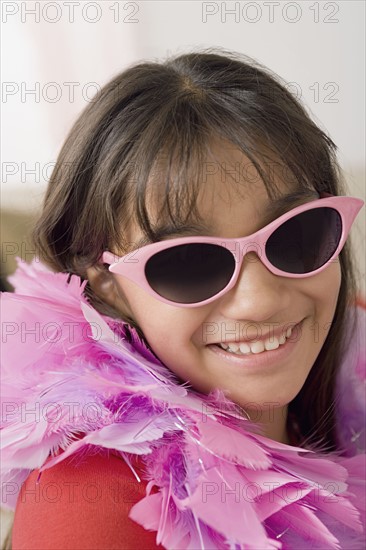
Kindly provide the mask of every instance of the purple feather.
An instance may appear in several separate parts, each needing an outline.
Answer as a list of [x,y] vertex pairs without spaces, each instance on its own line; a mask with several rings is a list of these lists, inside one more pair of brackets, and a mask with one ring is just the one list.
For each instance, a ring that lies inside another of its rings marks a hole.
[[[130,517],[145,528],[157,531],[157,540],[166,548],[238,550],[304,548],[363,548],[365,544],[365,438],[363,389],[365,382],[365,364],[362,331],[365,327],[365,312],[358,311],[358,328],[354,335],[355,346],[346,354],[337,383],[337,429],[344,453],[327,455],[273,441],[263,436],[259,426],[239,416],[237,406],[228,400],[219,389],[204,395],[179,382],[173,373],[161,363],[133,328],[118,320],[101,315],[89,304],[83,294],[85,284],[78,277],[50,271],[37,260],[28,265],[18,259],[18,269],[10,279],[16,290],[16,294],[2,293],[2,312],[7,328],[2,363],[2,456],[1,473],[3,506],[14,509],[21,484],[33,469],[46,470],[70,456],[78,457],[93,451],[109,452],[112,448],[133,469],[132,460],[139,456],[143,466],[143,477],[147,483],[147,494],[130,510]],[[22,336],[21,323],[40,328],[41,339]],[[155,485],[159,492],[150,492]]]

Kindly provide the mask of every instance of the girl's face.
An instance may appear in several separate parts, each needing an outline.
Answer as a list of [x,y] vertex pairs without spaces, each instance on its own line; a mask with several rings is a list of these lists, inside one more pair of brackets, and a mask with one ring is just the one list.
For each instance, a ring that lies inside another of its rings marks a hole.
[[[240,275],[235,287],[221,297],[207,305],[190,308],[168,305],[151,296],[128,279],[114,274],[114,285],[105,291],[104,299],[121,311],[121,315],[128,313],[140,327],[152,349],[159,359],[183,381],[187,381],[197,390],[206,393],[216,388],[226,390],[227,397],[248,411],[252,420],[263,424],[268,437],[288,442],[284,429],[288,403],[295,398],[302,387],[322,347],[334,315],[341,281],[339,260],[332,262],[322,273],[303,279],[294,279],[273,275],[252,251],[244,259]],[[226,170],[210,170],[198,201],[200,217],[214,229],[212,235],[228,238],[243,237],[258,230],[271,220],[264,220],[263,213],[270,201],[263,183],[234,185],[233,181],[239,169],[241,176],[250,163],[242,153],[233,149],[223,151],[222,145],[219,158]],[[212,345],[222,342],[264,341],[267,335],[276,334],[282,327],[300,324],[286,343],[275,350],[249,355],[234,362],[232,355]],[[275,174],[275,181],[281,195],[290,193],[291,184],[284,184]],[[128,242],[137,242],[143,235],[136,227],[132,227]],[[304,197],[304,202],[316,199],[315,195]]]

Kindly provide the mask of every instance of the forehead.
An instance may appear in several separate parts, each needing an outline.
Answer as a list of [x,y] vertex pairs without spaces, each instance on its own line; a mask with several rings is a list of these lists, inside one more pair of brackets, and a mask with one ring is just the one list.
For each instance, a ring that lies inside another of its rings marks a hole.
[[[269,186],[265,184],[257,168],[249,158],[232,143],[219,139],[211,141],[198,165],[196,159],[192,161],[190,168],[187,172],[174,168],[173,175],[178,177],[174,183],[189,188],[190,182],[186,178],[191,174],[197,182],[197,193],[195,197],[194,206],[188,213],[185,224],[177,223],[177,227],[181,226],[189,226],[185,234],[211,235],[231,238],[251,234],[271,221],[274,210],[272,206],[283,197],[299,191],[299,184],[288,168],[269,155],[264,154],[259,167],[266,175]],[[149,177],[146,202],[150,218],[154,227],[161,229],[160,236],[175,234],[173,225],[160,206],[164,201],[166,169],[163,156]],[[130,227],[130,240],[141,242],[142,231],[134,221]],[[309,193],[314,199],[314,190]],[[174,209],[171,213],[174,221]],[[299,204],[305,200],[300,198]],[[174,194],[174,184],[172,188]]]
[[[270,183],[269,189],[265,184],[257,168],[247,156],[233,144],[225,140],[216,138],[212,139],[198,165],[195,158],[187,173],[182,172],[182,177],[178,184],[189,188],[191,183],[188,179],[196,179],[198,192],[195,200],[196,212],[188,212],[188,219],[193,222],[198,220],[211,225],[214,220],[219,221],[226,211],[233,214],[238,210],[248,210],[247,215],[254,216],[260,214],[265,208],[271,204],[271,200],[284,195],[298,188],[294,175],[277,160],[273,160],[269,155],[262,158],[260,168],[265,172]],[[148,198],[149,210],[156,223],[163,217],[163,213],[159,210],[159,206],[166,191],[163,184],[164,176],[164,161],[162,160],[160,169],[156,169],[149,179]]]
[[270,189],[265,185],[257,168],[245,154],[230,143],[214,143],[210,152],[211,160],[207,160],[202,175],[202,184],[197,199],[197,206],[201,218],[211,226],[215,227],[220,234],[224,231],[242,234],[245,225],[255,231],[270,212],[270,206],[275,199],[295,190],[297,186],[293,177],[289,177],[279,162],[263,159],[261,168],[268,174],[270,182]]

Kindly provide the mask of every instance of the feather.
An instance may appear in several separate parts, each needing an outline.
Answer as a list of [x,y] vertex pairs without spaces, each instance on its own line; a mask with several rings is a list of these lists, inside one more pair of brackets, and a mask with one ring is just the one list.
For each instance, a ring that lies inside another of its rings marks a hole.
[[[130,466],[133,475],[132,459],[139,457],[144,465],[143,478],[147,483],[146,496],[131,508],[130,517],[145,528],[157,532],[157,539],[165,548],[234,550],[306,548],[363,548],[365,541],[363,526],[365,522],[365,459],[363,418],[364,404],[360,402],[360,384],[364,379],[364,366],[357,350],[340,372],[345,384],[338,387],[338,417],[341,422],[351,420],[352,434],[345,425],[339,426],[346,454],[324,454],[270,440],[260,433],[260,426],[243,417],[237,407],[218,388],[206,396],[178,381],[175,375],[161,363],[133,328],[122,321],[103,316],[90,306],[83,294],[85,286],[77,276],[51,272],[39,262],[25,263],[18,259],[18,269],[11,279],[17,293],[3,293],[1,299],[3,317],[6,321],[2,361],[1,481],[3,505],[14,510],[21,485],[32,469],[38,468],[41,472],[70,457],[80,460],[89,453],[113,451]],[[33,333],[22,330],[22,323],[35,329]]]
[[[265,548],[268,541],[262,525],[253,507],[242,492],[243,485],[240,473],[228,463],[222,462],[219,467],[214,467],[200,474],[196,482],[196,487],[192,494],[182,501],[181,504],[192,509],[198,518],[227,537],[238,542],[245,542],[249,530],[253,535],[252,544],[260,548]],[[221,510],[219,515],[216,511]]]
[[212,453],[225,459],[255,469],[266,469],[271,463],[266,452],[261,448],[247,436],[240,433],[224,425],[217,422],[207,421],[209,422],[197,422],[196,424],[201,436],[200,439],[200,444],[205,447]]
[[352,528],[354,530],[359,533],[363,533],[363,528],[360,519],[360,514],[348,500],[340,495],[335,496],[327,491],[321,489],[308,495],[307,501],[315,507],[325,512],[345,525]]
[[273,521],[280,522],[284,526],[290,530],[294,530],[303,537],[306,542],[310,545],[314,542],[322,544],[324,548],[340,549],[339,542],[336,538],[318,518],[312,509],[296,503],[281,509],[273,518]]

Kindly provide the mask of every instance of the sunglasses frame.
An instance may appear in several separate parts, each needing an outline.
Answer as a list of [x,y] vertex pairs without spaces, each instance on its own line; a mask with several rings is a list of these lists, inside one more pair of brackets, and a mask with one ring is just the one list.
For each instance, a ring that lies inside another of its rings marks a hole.
[[[221,297],[235,286],[240,273],[244,257],[250,252],[255,252],[262,263],[274,275],[290,278],[305,278],[316,275],[325,269],[340,253],[345,243],[353,223],[365,201],[356,197],[334,196],[327,193],[322,193],[320,198],[296,207],[292,209],[256,232],[243,238],[229,238],[196,236],[175,238],[148,244],[121,257],[107,251],[103,252],[99,261],[109,265],[108,271],[129,279],[155,298],[167,304],[177,307],[195,307],[205,305]],[[150,258],[157,253],[178,245],[191,244],[189,243],[215,244],[226,248],[233,254],[235,261],[235,269],[228,284],[223,289],[213,296],[200,302],[186,303],[175,302],[160,296],[149,284],[145,275],[145,265]],[[330,207],[337,211],[342,221],[342,234],[336,250],[326,263],[314,271],[303,274],[285,272],[272,265],[267,258],[265,252],[265,246],[268,239],[282,224],[301,213],[310,210],[324,207]]]

